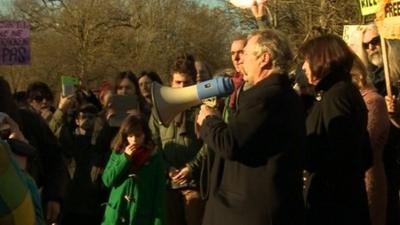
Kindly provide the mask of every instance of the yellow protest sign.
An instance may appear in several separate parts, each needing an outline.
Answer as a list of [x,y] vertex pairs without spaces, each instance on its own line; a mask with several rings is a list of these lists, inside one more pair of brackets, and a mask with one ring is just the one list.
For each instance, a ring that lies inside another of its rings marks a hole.
[[359,0],[360,4],[361,10],[362,15],[364,16],[376,13],[378,9],[379,3],[382,0]]
[[378,10],[376,13],[376,23],[378,27],[380,35],[384,38],[387,39],[400,39],[400,0],[383,0],[379,5]]

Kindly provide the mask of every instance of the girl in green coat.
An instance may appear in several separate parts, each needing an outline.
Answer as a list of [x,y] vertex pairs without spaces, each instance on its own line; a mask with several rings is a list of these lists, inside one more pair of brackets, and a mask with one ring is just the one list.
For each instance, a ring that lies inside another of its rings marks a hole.
[[130,115],[124,120],[119,131],[112,144],[113,151],[102,176],[105,186],[112,188],[105,212],[102,225],[117,225],[121,224],[138,225],[163,225],[164,221],[166,180],[164,162],[161,154],[152,146],[150,130],[145,120],[135,115]]

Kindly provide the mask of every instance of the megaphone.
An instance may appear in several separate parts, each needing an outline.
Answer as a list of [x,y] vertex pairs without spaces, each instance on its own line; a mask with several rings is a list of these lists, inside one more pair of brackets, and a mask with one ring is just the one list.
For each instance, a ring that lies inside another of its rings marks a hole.
[[153,105],[152,113],[161,124],[165,126],[168,126],[170,122],[174,119],[176,115],[194,106],[201,104],[203,100],[213,97],[219,97],[226,96],[233,92],[234,88],[233,81],[227,77],[218,77],[213,79],[199,83],[198,84],[182,88],[174,88],[163,86],[156,82],[152,82],[151,90]]

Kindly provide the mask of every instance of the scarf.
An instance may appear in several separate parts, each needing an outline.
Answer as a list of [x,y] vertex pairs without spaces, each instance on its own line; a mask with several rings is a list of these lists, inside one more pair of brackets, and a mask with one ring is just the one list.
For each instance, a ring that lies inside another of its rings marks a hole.
[[232,109],[236,108],[235,107],[236,100],[237,96],[237,93],[243,82],[243,76],[239,71],[232,76],[232,80],[234,85],[234,91],[231,93],[229,101],[229,107]]
[[145,147],[141,147],[135,151],[133,156],[132,157],[132,165],[129,171],[136,172],[144,165],[148,162],[151,157],[153,150]]

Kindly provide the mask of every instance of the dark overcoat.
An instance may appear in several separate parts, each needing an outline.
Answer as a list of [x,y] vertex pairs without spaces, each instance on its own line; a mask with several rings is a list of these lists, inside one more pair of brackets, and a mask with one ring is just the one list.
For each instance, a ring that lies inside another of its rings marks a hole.
[[304,207],[302,195],[302,184],[301,157],[305,139],[305,132],[303,110],[300,99],[291,86],[287,74],[274,74],[261,81],[251,88],[242,92],[239,97],[237,113],[233,116],[228,125],[219,118],[214,116],[208,117],[204,120],[200,132],[202,138],[216,154],[211,177],[211,189],[203,222],[204,225],[219,225],[223,224],[236,225],[299,225],[303,224]]
[[350,79],[336,74],[331,74],[321,80],[316,87],[316,100],[307,118],[306,124],[307,134],[307,152],[306,169],[312,174],[306,196],[306,215],[307,224],[312,225],[328,224],[337,225],[349,224],[356,225],[370,225],[367,198],[364,180],[364,174],[371,164],[372,160],[370,144],[367,129],[367,110],[359,90],[352,84]]

